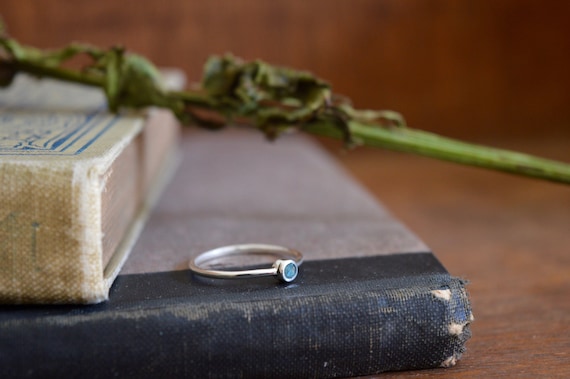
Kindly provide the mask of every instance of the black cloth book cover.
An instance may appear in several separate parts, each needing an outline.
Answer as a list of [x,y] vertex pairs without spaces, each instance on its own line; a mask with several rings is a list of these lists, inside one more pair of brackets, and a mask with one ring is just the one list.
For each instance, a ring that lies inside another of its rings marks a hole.
[[[453,366],[464,351],[472,316],[463,281],[449,275],[427,246],[396,220],[319,148],[301,136],[286,136],[274,144],[265,143],[260,135],[237,128],[223,133],[187,132],[183,139],[184,159],[174,179],[166,190],[113,287],[109,301],[98,305],[0,306],[0,377],[294,377],[351,377],[389,371]],[[186,269],[190,258],[205,250],[224,245],[243,243],[269,243],[292,247],[303,252],[306,260],[295,283],[282,284],[271,278],[226,280],[198,277]]]

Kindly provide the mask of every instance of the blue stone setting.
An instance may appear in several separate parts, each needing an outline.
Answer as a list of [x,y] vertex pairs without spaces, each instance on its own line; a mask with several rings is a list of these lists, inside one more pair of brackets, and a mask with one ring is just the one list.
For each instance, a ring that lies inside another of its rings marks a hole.
[[298,266],[296,262],[292,260],[278,260],[274,263],[274,267],[278,269],[276,271],[277,278],[281,281],[286,283],[291,282],[297,277],[298,273]]
[[284,269],[284,276],[286,280],[294,280],[297,275],[298,270],[296,264],[292,262],[289,262]]

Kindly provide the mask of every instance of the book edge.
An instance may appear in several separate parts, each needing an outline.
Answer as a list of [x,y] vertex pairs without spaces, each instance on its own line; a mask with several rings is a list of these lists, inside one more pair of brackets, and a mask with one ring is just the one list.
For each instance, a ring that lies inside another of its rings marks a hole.
[[158,174],[158,177],[153,178],[152,183],[148,190],[147,194],[139,205],[137,212],[133,220],[124,237],[106,265],[104,269],[104,277],[105,285],[107,292],[118,275],[124,263],[128,257],[140,234],[143,230],[152,210],[158,201],[162,192],[174,175],[181,161],[181,153],[178,147],[175,150],[169,153],[160,166]]

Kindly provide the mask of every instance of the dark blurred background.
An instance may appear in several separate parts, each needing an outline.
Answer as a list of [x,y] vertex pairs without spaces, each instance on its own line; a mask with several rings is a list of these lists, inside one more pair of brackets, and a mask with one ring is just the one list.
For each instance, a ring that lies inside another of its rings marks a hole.
[[68,1],[1,0],[0,12],[11,34],[25,43],[45,47],[59,47],[71,41],[89,42],[103,46],[122,44],[134,51],[146,55],[160,66],[178,66],[185,70],[190,81],[199,81],[203,64],[209,55],[230,52],[248,59],[261,58],[272,63],[309,70],[332,83],[335,90],[352,98],[358,107],[396,110],[404,114],[411,126],[463,138],[495,138],[549,135],[567,137],[570,126],[570,1],[546,0],[328,0],[296,1],[289,0],[143,1],[82,0]]

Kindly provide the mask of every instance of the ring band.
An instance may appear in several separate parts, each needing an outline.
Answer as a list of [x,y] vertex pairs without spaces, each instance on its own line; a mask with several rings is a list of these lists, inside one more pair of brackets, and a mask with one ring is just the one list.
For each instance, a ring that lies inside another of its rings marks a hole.
[[[296,278],[299,270],[298,267],[303,263],[303,256],[299,251],[281,246],[262,244],[242,244],[240,245],[232,245],[216,248],[202,253],[189,262],[189,268],[195,273],[203,276],[228,279],[260,277],[267,276],[276,276],[280,281],[287,282],[291,282]],[[238,255],[271,255],[279,257],[270,268],[265,268],[235,271],[229,270],[208,269],[203,267],[204,264],[210,261]]]

